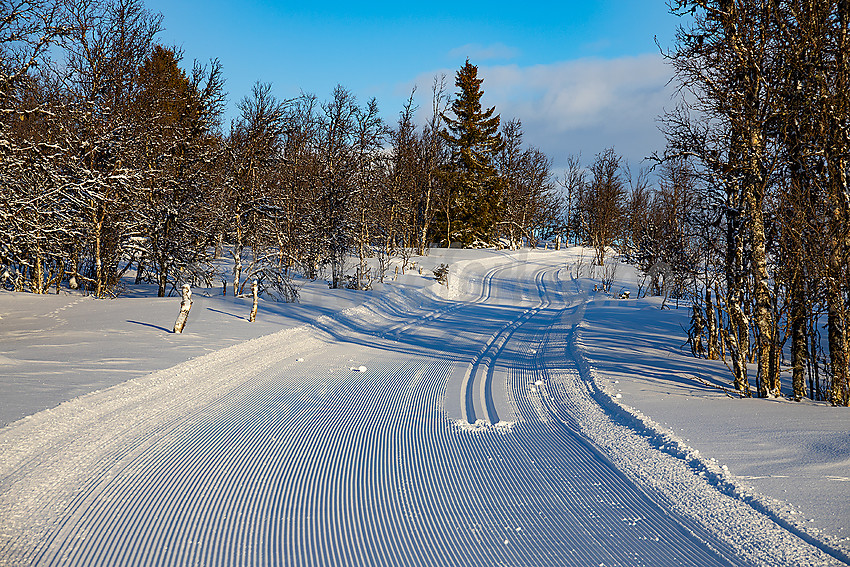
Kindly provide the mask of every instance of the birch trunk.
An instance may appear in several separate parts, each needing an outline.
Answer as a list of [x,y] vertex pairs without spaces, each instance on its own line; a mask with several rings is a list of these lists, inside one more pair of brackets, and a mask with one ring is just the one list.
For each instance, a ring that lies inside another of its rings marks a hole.
[[234,251],[234,265],[233,272],[234,276],[233,281],[233,293],[234,297],[238,296],[241,282],[242,268],[243,268],[241,260],[241,250]]
[[358,242],[358,249],[359,263],[357,271],[357,280],[356,285],[358,290],[365,290],[364,282],[367,266],[367,252],[368,230],[366,218],[367,214],[365,202],[360,210],[360,228]]
[[754,312],[755,324],[758,330],[757,347],[758,370],[761,379],[759,383],[759,396],[764,397],[777,397],[781,395],[779,374],[776,369],[774,352],[775,352],[774,328],[765,245],[766,239],[761,194],[761,188],[752,187],[749,191],[748,205],[751,225],[751,268],[754,285]]
[[78,272],[79,260],[78,252],[75,250],[72,256],[71,263],[71,270],[68,272],[70,276],[68,284],[71,290],[79,290],[79,283],[77,277]]
[[806,395],[805,372],[805,366],[807,358],[807,336],[805,302],[796,284],[792,290],[791,325],[792,342],[791,353],[793,398],[797,401],[801,401]]
[[235,242],[232,254],[234,260],[233,275],[234,273],[233,284],[233,294],[235,298],[240,294],[240,289],[242,270],[242,262],[243,238],[241,222],[241,218],[237,212],[235,221],[236,233],[236,242]]
[[140,258],[137,263],[136,273],[134,281],[135,285],[140,285],[142,281],[145,269],[145,263],[144,259]]
[[217,236],[216,241],[214,252],[214,259],[218,260],[222,257],[224,241],[224,232],[220,231]]
[[712,291],[707,287],[706,290],[706,304],[705,311],[708,335],[707,346],[707,356],[709,360],[719,360],[718,336],[716,316],[712,298]]
[[176,333],[182,333],[187,320],[192,303],[191,294],[191,286],[185,283],[182,287],[182,297],[179,314],[174,325],[173,332]]
[[258,294],[259,290],[258,281],[255,279],[252,283],[251,292],[252,290],[252,300],[253,298],[252,306],[249,317],[249,322],[255,322],[258,309]]
[[[729,329],[726,335],[726,342],[729,347],[733,376],[734,387],[746,397],[751,395],[749,387],[747,368],[747,355],[749,348],[749,320],[744,311],[742,305],[744,286],[744,244],[738,213],[730,212],[732,216],[727,222],[727,297],[726,301],[729,318]],[[734,200],[730,192],[729,201],[730,211],[734,211]]]
[[158,286],[157,297],[165,297],[168,283],[168,273],[167,260],[162,260],[160,263],[160,268],[158,276],[157,275]]
[[830,128],[831,146],[827,157],[830,180],[829,228],[831,237],[827,279],[828,334],[832,380],[830,391],[830,402],[834,405],[850,406],[850,353],[848,353],[847,316],[844,294],[847,285],[848,255],[850,251],[850,189],[848,181],[848,163],[847,156],[850,151],[850,137],[847,130],[846,121],[850,115],[850,101],[847,90],[850,86],[850,58],[848,54],[850,39],[850,2],[843,0],[838,3],[838,28],[836,32],[837,54],[836,59],[835,97],[828,116],[838,123]]
[[61,283],[63,279],[65,271],[65,263],[64,259],[59,261],[59,264],[55,280],[55,292],[57,295],[60,293],[60,289]]
[[30,280],[31,291],[35,294],[41,294],[45,293],[44,276],[44,260],[41,246],[39,243],[36,247],[34,261],[34,265]]
[[95,224],[95,248],[94,252],[95,256],[95,276],[96,280],[95,295],[96,298],[102,298],[104,293],[102,259],[102,228],[103,226],[102,219],[97,218]]
[[427,240],[427,236],[429,225],[429,221],[431,213],[431,206],[432,184],[431,173],[428,174],[427,188],[425,196],[424,208],[422,215],[418,245],[417,254],[421,256],[425,255],[428,243]]
[[828,284],[827,296],[828,308],[828,336],[830,355],[830,362],[832,369],[832,379],[830,391],[830,401],[833,405],[850,406],[850,383],[848,373],[848,358],[845,313],[845,307],[838,281],[831,280]]

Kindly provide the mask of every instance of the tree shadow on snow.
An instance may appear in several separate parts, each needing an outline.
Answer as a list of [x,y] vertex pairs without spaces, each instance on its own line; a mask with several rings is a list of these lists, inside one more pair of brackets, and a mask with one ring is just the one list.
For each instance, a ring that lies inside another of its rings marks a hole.
[[172,333],[172,330],[156,325],[148,323],[141,322],[130,320],[125,321],[129,323],[150,327],[168,333]]
[[209,307],[206,308],[206,309],[213,312],[230,316],[236,318],[240,320],[248,320],[245,317],[237,315],[216,309]]

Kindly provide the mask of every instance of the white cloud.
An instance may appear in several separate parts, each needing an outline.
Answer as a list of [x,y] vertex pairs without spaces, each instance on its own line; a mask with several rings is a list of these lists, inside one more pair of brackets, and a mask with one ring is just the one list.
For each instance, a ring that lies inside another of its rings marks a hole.
[[[484,78],[484,106],[495,106],[502,119],[518,118],[522,121],[526,143],[538,147],[551,157],[556,167],[561,167],[569,155],[581,153],[585,162],[604,149],[612,146],[634,166],[654,151],[663,151],[664,138],[657,128],[656,118],[673,105],[671,98],[673,88],[667,85],[672,72],[659,55],[644,55],[610,60],[585,59],[526,67],[515,65],[479,65],[479,76]],[[429,86],[435,73],[446,73],[450,91],[454,92],[454,71],[443,70],[420,76],[417,82],[420,86]],[[431,95],[427,89],[420,89],[420,96]],[[420,108],[430,108],[426,101]]]

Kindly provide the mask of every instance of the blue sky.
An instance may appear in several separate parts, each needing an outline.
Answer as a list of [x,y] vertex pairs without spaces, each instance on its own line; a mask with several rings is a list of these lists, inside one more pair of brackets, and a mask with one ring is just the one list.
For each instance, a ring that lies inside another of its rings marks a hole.
[[526,142],[544,150],[559,168],[570,154],[581,152],[585,161],[610,145],[636,165],[641,158],[664,145],[653,119],[670,105],[669,70],[662,62],[652,37],[657,35],[662,45],[669,45],[678,19],[668,14],[664,1],[610,0],[603,2],[479,2],[441,3],[302,1],[145,0],[147,8],[163,14],[165,30],[158,41],[184,48],[188,67],[193,59],[204,61],[217,57],[222,62],[229,92],[229,117],[235,113],[235,106],[257,80],[272,83],[275,95],[281,99],[296,97],[303,90],[326,100],[339,83],[363,101],[375,96],[387,121],[394,122],[413,85],[419,86],[417,100],[424,118],[432,77],[444,72],[454,93],[454,74],[468,56],[484,79],[484,105],[495,106],[504,119],[516,117],[523,121]]

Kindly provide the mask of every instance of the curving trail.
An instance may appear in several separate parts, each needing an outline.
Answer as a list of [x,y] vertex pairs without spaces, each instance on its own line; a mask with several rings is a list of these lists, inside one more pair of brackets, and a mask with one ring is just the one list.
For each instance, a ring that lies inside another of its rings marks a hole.
[[356,312],[339,320],[259,339],[43,412],[0,432],[0,518],[0,565],[36,565],[747,565],[737,550],[696,524],[671,512],[660,497],[630,480],[582,435],[570,411],[570,394],[552,375],[577,371],[566,346],[568,333],[580,322],[584,296],[561,272],[564,260],[540,254],[521,263],[507,262],[484,273],[474,301],[429,304],[405,317]]

